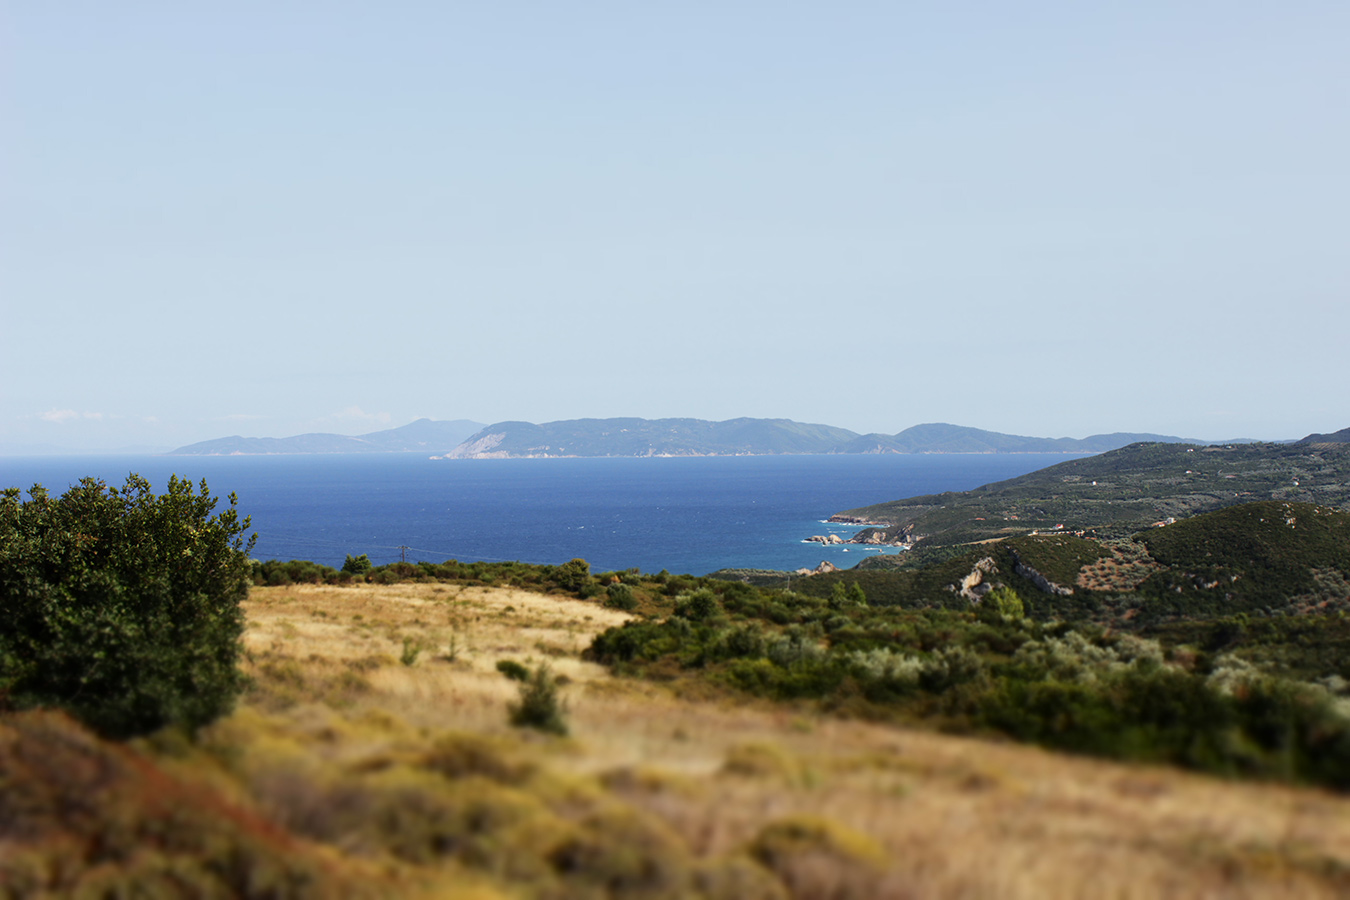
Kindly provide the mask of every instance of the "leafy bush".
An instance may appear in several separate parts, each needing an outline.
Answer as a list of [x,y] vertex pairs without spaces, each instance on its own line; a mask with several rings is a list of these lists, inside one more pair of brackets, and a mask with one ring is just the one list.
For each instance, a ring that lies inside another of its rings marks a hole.
[[1021,618],[1025,612],[1024,604],[1018,594],[1010,588],[1001,585],[992,589],[983,599],[980,606],[980,612],[983,617],[995,616],[1015,618]]
[[88,477],[55,500],[40,486],[33,486],[25,503],[18,489],[5,489],[0,504],[0,685],[15,707],[62,707],[107,736],[124,737],[147,733],[170,723],[196,729],[228,711],[245,683],[236,666],[244,623],[240,603],[247,595],[250,568],[243,536],[251,522],[238,516],[234,494],[226,511],[212,515],[217,502],[203,481],[196,492],[191,481],[170,477],[167,493],[157,497],[146,480],[132,474],[120,490]]
[[341,569],[342,572],[354,575],[364,575],[371,571],[373,566],[367,554],[361,554],[360,556],[354,557],[348,554]]
[[563,736],[569,732],[564,717],[564,707],[558,695],[558,683],[547,665],[540,665],[533,673],[528,681],[521,684],[519,702],[510,706],[510,723],[518,727],[528,727]]
[[410,667],[414,665],[420,655],[422,648],[419,642],[410,637],[404,637],[403,642],[403,648],[400,657],[400,662],[405,666]]
[[268,560],[264,562],[256,562],[252,564],[252,580],[256,583],[271,586],[285,586],[297,583],[307,583],[318,584],[338,582],[340,573],[331,567],[305,560]]
[[713,591],[708,588],[702,588],[676,598],[675,614],[692,622],[710,622],[715,621],[723,617],[723,610]]
[[522,682],[527,682],[530,677],[530,672],[528,668],[522,664],[514,660],[508,659],[501,659],[496,664],[496,669],[509,679]]
[[632,589],[628,584],[620,583],[609,584],[607,591],[607,595],[604,601],[606,607],[627,611],[631,611],[637,608],[638,602]]
[[555,569],[554,579],[558,586],[565,590],[574,592],[579,591],[590,581],[590,567],[586,560],[579,558],[575,558]]

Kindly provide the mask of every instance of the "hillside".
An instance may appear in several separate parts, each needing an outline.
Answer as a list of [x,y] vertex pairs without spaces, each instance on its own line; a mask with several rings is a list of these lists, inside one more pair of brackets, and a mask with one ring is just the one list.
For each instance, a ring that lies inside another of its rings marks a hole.
[[841,511],[833,519],[879,525],[875,530],[865,529],[854,540],[921,541],[927,546],[951,545],[1037,531],[1093,532],[1102,537],[1123,537],[1171,517],[1177,519],[1234,504],[1262,499],[1309,503],[1350,509],[1350,444],[1305,445],[1260,443],[1220,446],[1142,443],[1086,458],[1067,461],[1024,476],[966,491],[927,495]]
[[[958,611],[973,609],[982,593],[1001,583],[1017,591],[1029,615],[1042,619],[1091,620],[1114,628],[1147,629],[1159,624],[1239,615],[1288,616],[1316,612],[1350,612],[1350,511],[1287,501],[1258,501],[1230,506],[1114,540],[1091,540],[1064,533],[1013,536],[974,545],[941,546],[895,555],[869,557],[852,570],[792,580],[795,589],[824,597],[837,583],[859,583],[874,602],[911,608],[940,608]],[[756,584],[783,585],[789,576],[758,573]],[[1342,656],[1346,664],[1336,663],[1338,674],[1350,679],[1350,655]],[[718,577],[741,578],[731,569]]]
[[[747,700],[690,665],[651,663],[652,679],[621,676],[581,657],[598,635],[630,617],[592,600],[482,584],[474,580],[388,585],[256,587],[248,599],[248,670],[255,684],[239,710],[191,741],[166,733],[130,746],[109,745],[59,717],[31,712],[0,717],[0,770],[13,775],[0,791],[0,892],[10,896],[426,897],[759,900],[894,897],[1026,898],[1123,897],[1340,898],[1350,887],[1350,800],[1326,790],[1216,779],[1160,766],[1122,764],[824,712],[804,702]],[[518,687],[497,669],[502,661],[551,665],[561,680],[572,736],[560,738],[510,728],[506,719]],[[639,587],[658,619],[677,601]],[[473,567],[481,578],[500,578],[504,567]]]
[[915,425],[894,435],[871,434],[862,436],[838,448],[838,452],[855,453],[1100,453],[1142,441],[1184,443],[1182,438],[1150,434],[1116,433],[1093,435],[1083,439],[1063,438],[1042,438],[1003,434],[979,429],[940,423]]
[[693,419],[661,419],[620,418],[563,420],[540,425],[524,422],[502,422],[485,427],[448,453],[447,458],[690,456],[713,455],[865,453],[1097,453],[1141,440],[1178,441],[1182,439],[1155,435],[1122,434],[1096,435],[1084,439],[1023,437],[946,424],[917,425],[893,435],[871,434],[862,436],[842,428],[776,419],[742,418],[721,422]]
[[170,455],[261,455],[284,454],[404,452],[438,452],[446,446],[458,443],[481,427],[481,423],[464,420],[437,421],[423,418],[403,426],[356,436],[322,433],[312,433],[283,438],[230,436],[191,444],[173,450]]
[[1298,442],[1300,444],[1348,443],[1350,443],[1350,427],[1328,434],[1313,434],[1309,435]]

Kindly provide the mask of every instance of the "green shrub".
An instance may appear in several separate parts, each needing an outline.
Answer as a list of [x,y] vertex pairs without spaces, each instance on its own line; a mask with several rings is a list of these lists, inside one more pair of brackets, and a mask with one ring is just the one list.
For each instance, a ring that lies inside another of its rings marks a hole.
[[421,652],[422,648],[416,640],[410,637],[403,638],[403,649],[400,657],[400,661],[404,666],[411,667],[415,664]]
[[1016,592],[1006,586],[1000,585],[987,592],[979,606],[979,612],[981,620],[990,620],[996,617],[1003,617],[1018,619],[1024,616],[1025,611],[1023,602]]
[[674,614],[693,622],[712,622],[724,617],[724,613],[722,607],[713,591],[707,588],[701,588],[688,594],[679,596],[676,601]]
[[564,717],[564,707],[558,695],[558,683],[546,664],[541,664],[533,673],[528,681],[520,684],[520,702],[510,705],[510,723],[518,727],[529,727],[542,731],[564,736],[569,732]]
[[574,558],[556,569],[553,576],[555,583],[565,590],[575,592],[580,591],[590,580],[590,567],[586,560],[579,558]]
[[361,554],[360,556],[354,557],[350,555],[346,556],[341,572],[353,575],[365,575],[374,567],[367,554]]
[[604,602],[606,607],[627,611],[631,611],[637,608],[638,602],[632,589],[628,584],[620,583],[609,584]]
[[341,573],[330,567],[304,560],[293,560],[287,561],[269,560],[264,562],[256,562],[252,564],[252,580],[257,583],[273,586],[285,586],[297,583],[310,583],[317,584],[339,582]]
[[195,729],[228,712],[246,682],[236,666],[245,619],[239,604],[247,595],[251,569],[243,536],[251,522],[238,516],[234,494],[225,512],[212,514],[217,502],[203,481],[198,492],[190,481],[170,477],[167,493],[156,497],[147,481],[133,474],[120,491],[88,477],[55,500],[40,486],[33,486],[25,503],[18,489],[5,489],[0,506],[0,688],[15,707],[61,707],[106,735],[124,737],[146,733],[172,723]]
[[496,669],[509,679],[527,683],[530,677],[530,672],[528,668],[522,664],[514,660],[508,659],[501,659],[496,664]]

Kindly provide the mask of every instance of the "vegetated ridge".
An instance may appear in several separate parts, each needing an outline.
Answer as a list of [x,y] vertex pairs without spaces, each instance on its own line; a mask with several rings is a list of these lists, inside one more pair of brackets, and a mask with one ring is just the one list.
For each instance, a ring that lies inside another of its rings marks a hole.
[[510,420],[485,427],[446,454],[447,458],[619,457],[798,454],[907,453],[983,453],[1038,452],[1097,453],[1142,440],[1180,442],[1184,439],[1158,435],[1125,434],[1095,435],[1084,439],[1023,437],[946,424],[919,424],[893,435],[873,434],[861,435],[843,428],[778,419],[739,418],[720,422],[686,418],[661,419],[611,418],[562,420],[541,425]]
[[401,427],[354,436],[325,433],[312,433],[282,438],[230,436],[187,445],[171,451],[170,455],[245,455],[438,451],[446,446],[460,441],[482,427],[481,423],[465,420],[438,421],[422,418]]
[[1245,502],[1269,500],[1310,503],[1350,510],[1350,443],[1286,444],[1261,443],[1205,446],[1142,442],[1088,458],[1071,460],[1019,477],[969,490],[913,497],[839,512],[831,520],[877,525],[853,537],[859,543],[915,543],[926,547],[947,546],[1038,532],[1091,533],[1099,537],[1125,537],[1151,525]]
[[837,583],[858,583],[873,602],[918,609],[976,610],[987,592],[1004,586],[1019,594],[1027,614],[1042,620],[1091,621],[1110,628],[1137,630],[1165,623],[1192,622],[1239,615],[1268,617],[1350,612],[1350,512],[1307,503],[1263,500],[1231,506],[1117,539],[1093,540],[1062,532],[1014,536],[974,544],[927,547],[921,543],[908,553],[868,558],[851,570],[795,578],[787,573],[720,571],[712,576],[772,587],[790,583],[794,590],[824,595]]
[[1303,444],[1321,444],[1350,443],[1350,426],[1330,434],[1311,434],[1296,443]]
[[834,452],[856,453],[1098,453],[1145,441],[1174,443],[1178,442],[1207,443],[1190,439],[1148,433],[1117,433],[1093,435],[1083,439],[1030,437],[1005,434],[943,423],[932,423],[913,426],[894,435],[874,434],[862,435]]

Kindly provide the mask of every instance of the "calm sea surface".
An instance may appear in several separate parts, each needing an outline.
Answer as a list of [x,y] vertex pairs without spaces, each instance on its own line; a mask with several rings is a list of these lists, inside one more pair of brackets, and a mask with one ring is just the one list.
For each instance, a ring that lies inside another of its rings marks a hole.
[[141,474],[161,492],[171,473],[207,483],[215,496],[234,492],[258,535],[256,558],[307,559],[339,567],[347,554],[367,553],[376,564],[396,561],[405,551],[409,560],[511,560],[556,564],[582,556],[597,570],[630,568],[702,574],[724,567],[793,569],[827,560],[846,568],[881,550],[802,543],[807,536],[834,532],[846,537],[857,529],[821,522],[836,511],[917,495],[970,488],[1023,474],[1074,457],[1062,454],[1003,454],[785,456],[610,459],[434,460],[412,454],[231,457],[102,456],[0,458],[0,487],[43,485],[56,494],[86,475],[120,486],[131,471]]

